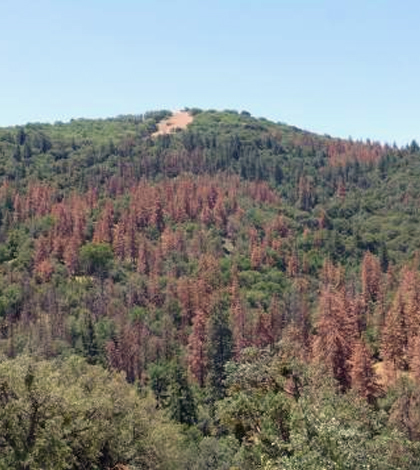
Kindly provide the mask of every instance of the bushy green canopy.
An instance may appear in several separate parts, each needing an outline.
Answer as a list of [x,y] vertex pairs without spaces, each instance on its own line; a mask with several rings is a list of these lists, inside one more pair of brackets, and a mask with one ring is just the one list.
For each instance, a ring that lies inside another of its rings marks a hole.
[[98,366],[90,366],[82,358],[73,356],[63,361],[37,361],[21,355],[18,359],[3,361],[0,365],[0,469],[48,469],[52,470],[71,469],[95,469],[112,468],[118,463],[129,464],[134,468],[164,469],[181,468],[178,452],[181,441],[177,425],[171,424],[156,410],[155,401],[149,395],[141,399],[134,388],[127,383],[123,374],[107,372]]

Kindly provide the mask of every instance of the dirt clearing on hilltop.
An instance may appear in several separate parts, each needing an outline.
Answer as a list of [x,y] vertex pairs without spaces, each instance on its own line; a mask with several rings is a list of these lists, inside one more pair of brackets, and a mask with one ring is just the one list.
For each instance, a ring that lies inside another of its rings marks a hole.
[[158,130],[152,135],[154,136],[168,134],[175,131],[175,129],[182,129],[186,128],[188,124],[190,124],[193,120],[193,116],[187,111],[178,111],[174,112],[172,116],[166,119],[165,119],[158,123]]

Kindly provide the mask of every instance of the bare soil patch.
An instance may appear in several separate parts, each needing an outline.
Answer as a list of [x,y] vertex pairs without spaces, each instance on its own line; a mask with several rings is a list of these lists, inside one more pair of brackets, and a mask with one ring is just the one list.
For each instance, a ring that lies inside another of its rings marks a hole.
[[193,120],[193,116],[187,111],[180,111],[178,112],[174,112],[172,116],[167,119],[162,120],[158,125],[158,130],[152,135],[154,136],[166,134],[173,132],[177,129],[183,129],[187,127]]

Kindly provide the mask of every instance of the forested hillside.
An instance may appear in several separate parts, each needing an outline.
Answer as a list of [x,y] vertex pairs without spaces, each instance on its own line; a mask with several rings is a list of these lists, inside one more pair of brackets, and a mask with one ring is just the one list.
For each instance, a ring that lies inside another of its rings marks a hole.
[[184,129],[158,133],[158,124],[172,113],[164,111],[100,120],[73,120],[69,123],[37,124],[0,129],[0,469],[258,469],[414,469],[420,467],[420,149],[415,141],[405,148],[322,136],[234,111],[217,112],[191,109],[192,122]]

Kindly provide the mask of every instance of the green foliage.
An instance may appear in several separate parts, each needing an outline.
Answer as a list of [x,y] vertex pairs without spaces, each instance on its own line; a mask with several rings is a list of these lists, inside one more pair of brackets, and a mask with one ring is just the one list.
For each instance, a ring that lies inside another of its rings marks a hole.
[[[243,468],[291,469],[314,470],[321,468],[359,469],[364,468],[379,469],[414,469],[420,458],[420,447],[418,442],[409,441],[406,435],[407,429],[398,429],[395,424],[387,422],[387,414],[380,409],[374,409],[353,393],[337,394],[335,383],[317,371],[290,364],[283,363],[278,356],[268,357],[249,350],[242,363],[228,365],[229,396],[218,403],[218,416],[222,424],[231,431],[241,445],[234,459]],[[394,417],[398,420],[398,412],[405,403],[401,395],[390,405],[394,412]],[[293,397],[290,390],[291,376],[299,383],[299,393]]]
[[170,361],[172,362],[161,362],[153,364],[148,371],[150,379],[150,387],[154,393],[159,406],[166,409],[173,420],[181,424],[191,425],[197,422],[197,410],[193,391],[187,379],[186,371],[179,362]]
[[179,423],[189,425],[193,424],[197,421],[196,407],[192,391],[187,379],[185,370],[177,363],[173,372],[173,376],[168,388],[169,399],[168,404],[168,409],[173,420]]
[[[313,382],[307,385],[297,405],[292,421],[291,445],[295,451],[289,456],[282,458],[279,462],[280,468],[309,470],[323,468],[357,469],[362,468],[381,469],[392,469],[396,468],[407,469],[415,468],[420,457],[418,444],[408,442],[402,433],[391,427],[387,427],[383,414],[369,407],[366,402],[352,394],[337,395],[333,384],[326,384],[324,378],[318,378]],[[320,387],[320,381],[324,382]]]
[[214,437],[209,436],[203,438],[199,444],[198,449],[194,449],[195,457],[189,468],[192,470],[231,470],[233,468],[234,457],[238,449],[238,442],[232,437],[223,437],[218,439]]
[[223,396],[224,392],[225,368],[225,364],[232,358],[232,333],[229,324],[227,313],[228,306],[226,300],[220,299],[215,304],[212,309],[212,314],[210,319],[209,330],[208,352],[209,362],[209,383],[213,398],[218,398]]
[[[0,130],[0,415],[0,469],[112,468],[121,463],[134,470],[142,468],[229,469],[406,469],[419,467],[420,401],[411,365],[373,408],[351,391],[339,393],[332,379],[309,367],[311,345],[319,333],[320,293],[326,284],[337,295],[346,289],[345,318],[357,309],[358,323],[380,367],[382,327],[399,282],[401,266],[417,271],[420,246],[420,172],[419,145],[414,141],[404,149],[319,136],[287,125],[228,110],[221,112],[190,109],[194,121],[185,129],[169,135],[154,135],[160,121],[172,115],[167,110],[100,120],[73,120],[68,123],[34,124]],[[367,250],[379,257],[381,295],[365,304],[361,262]],[[203,383],[198,384],[191,363],[199,364]],[[200,331],[193,335],[198,313],[201,319]]]
[[80,253],[80,260],[86,274],[95,275],[102,279],[107,276],[113,260],[113,253],[111,248],[108,244],[102,243],[88,243],[81,248]]
[[4,289],[0,298],[0,317],[4,317],[9,315],[13,317],[17,315],[20,309],[22,302],[22,290],[21,286],[11,284]]
[[54,469],[109,468],[119,463],[131,465],[135,468],[183,468],[177,449],[181,441],[177,426],[168,423],[156,410],[150,397],[140,399],[133,388],[127,384],[121,374],[111,374],[96,366],[89,366],[80,358],[72,357],[64,362],[35,362],[24,356],[16,360],[0,363],[0,400],[2,405],[0,411],[0,468]]

